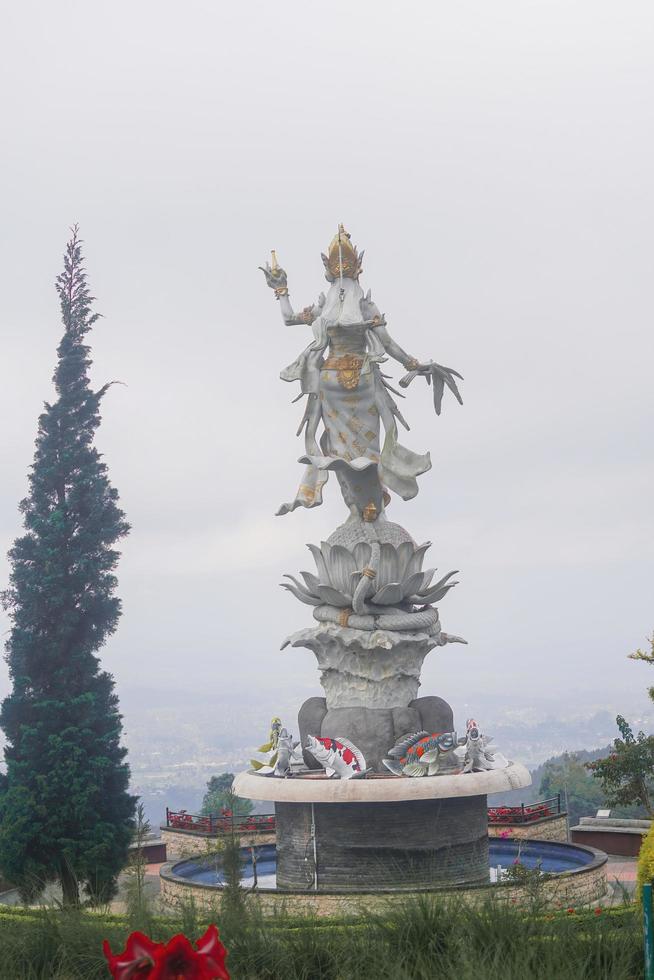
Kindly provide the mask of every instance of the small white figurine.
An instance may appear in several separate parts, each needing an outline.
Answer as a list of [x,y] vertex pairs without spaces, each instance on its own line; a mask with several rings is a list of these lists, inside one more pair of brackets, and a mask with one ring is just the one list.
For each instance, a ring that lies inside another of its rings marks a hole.
[[491,736],[482,735],[475,719],[467,719],[467,726],[464,752],[464,766],[462,772],[465,773],[506,768],[509,764],[508,759],[494,749],[489,749],[489,745],[493,740]]

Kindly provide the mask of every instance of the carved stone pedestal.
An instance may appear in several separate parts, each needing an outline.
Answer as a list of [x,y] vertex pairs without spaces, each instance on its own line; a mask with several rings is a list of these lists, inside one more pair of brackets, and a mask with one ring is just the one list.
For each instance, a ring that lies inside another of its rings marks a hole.
[[308,648],[315,654],[328,709],[349,707],[390,708],[409,704],[417,695],[420,684],[420,673],[425,657],[438,643],[438,636],[417,632],[364,631],[330,624],[326,624],[297,631],[288,639],[291,646]]
[[[300,743],[304,746],[308,743],[308,736],[339,738],[346,737],[360,749],[364,756],[368,767],[378,772],[387,773],[382,761],[388,754],[388,750],[407,732],[425,730],[431,732],[451,732],[454,726],[452,709],[444,699],[432,696],[414,699],[405,707],[384,708],[348,707],[327,708],[326,699],[315,697],[306,700],[300,709],[298,717]],[[304,752],[304,761],[309,768],[320,769],[319,765],[309,752]]]

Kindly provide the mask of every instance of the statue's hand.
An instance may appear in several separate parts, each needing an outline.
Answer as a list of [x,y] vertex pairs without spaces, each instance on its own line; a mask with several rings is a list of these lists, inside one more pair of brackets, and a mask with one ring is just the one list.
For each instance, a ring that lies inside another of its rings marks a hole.
[[461,375],[456,370],[439,365],[434,362],[430,362],[427,376],[428,384],[433,378],[433,389],[434,407],[437,415],[440,415],[442,398],[445,386],[447,386],[453,394],[459,404],[463,404],[462,398],[458,389],[455,378],[463,380]]
[[433,389],[434,407],[437,415],[440,415],[442,399],[445,386],[449,388],[459,403],[463,404],[461,396],[456,383],[455,378],[462,380],[462,376],[454,370],[431,361],[417,364],[399,382],[400,386],[405,388],[418,376],[424,376],[429,384],[433,383]]
[[284,269],[278,266],[273,269],[267,261],[266,265],[258,267],[263,271],[268,287],[275,289],[285,287],[287,287],[287,275]]

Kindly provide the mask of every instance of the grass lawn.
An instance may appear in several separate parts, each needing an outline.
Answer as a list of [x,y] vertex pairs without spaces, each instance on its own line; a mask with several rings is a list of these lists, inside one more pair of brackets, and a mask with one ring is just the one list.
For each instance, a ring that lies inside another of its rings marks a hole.
[[492,901],[478,908],[428,898],[420,900],[390,902],[383,914],[346,921],[290,918],[281,914],[272,920],[244,910],[237,900],[231,910],[218,918],[198,914],[192,904],[179,909],[175,916],[163,918],[142,910],[135,918],[88,911],[30,910],[0,907],[0,979],[5,980],[79,980],[108,977],[101,950],[101,940],[108,937],[115,952],[134,927],[162,941],[181,931],[193,939],[201,935],[209,921],[216,921],[229,954],[228,964],[233,980],[425,980],[529,980],[639,980],[643,977],[641,915],[634,905],[600,911],[547,913],[535,906],[530,911]]

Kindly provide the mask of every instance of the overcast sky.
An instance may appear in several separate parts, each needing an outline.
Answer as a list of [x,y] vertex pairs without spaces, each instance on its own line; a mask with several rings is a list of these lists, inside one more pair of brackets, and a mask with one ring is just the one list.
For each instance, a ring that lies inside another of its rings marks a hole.
[[103,318],[93,330],[94,383],[122,379],[105,398],[98,442],[133,528],[118,569],[125,616],[102,656],[126,704],[149,687],[165,700],[176,688],[217,702],[254,695],[273,713],[282,687],[291,702],[321,691],[309,651],[277,652],[287,633],[311,624],[310,611],[276,586],[282,573],[313,568],[305,542],[323,540],[346,515],[335,481],[330,481],[324,507],[275,518],[280,502],[291,499],[301,475],[296,390],[277,376],[308,342],[308,327],[286,327],[257,267],[276,247],[296,308],[311,302],[325,286],[320,256],[341,220],[366,254],[362,283],[388,317],[390,332],[410,353],[453,366],[465,376],[462,408],[448,395],[437,419],[425,383],[415,381],[402,408],[413,429],[402,441],[416,452],[431,451],[434,465],[413,502],[394,501],[389,513],[420,541],[433,540],[431,565],[461,569],[460,584],[439,606],[444,629],[470,642],[430,654],[422,690],[474,705],[476,697],[532,704],[544,698],[572,705],[633,703],[653,677],[624,658],[654,628],[652,323],[654,11],[650,0],[480,0],[476,2],[264,2],[2,0],[0,318],[2,332],[0,552],[4,555],[19,530],[18,501],[25,493],[38,412],[48,396],[61,327],[54,284],[70,224],[80,222],[92,290]]

